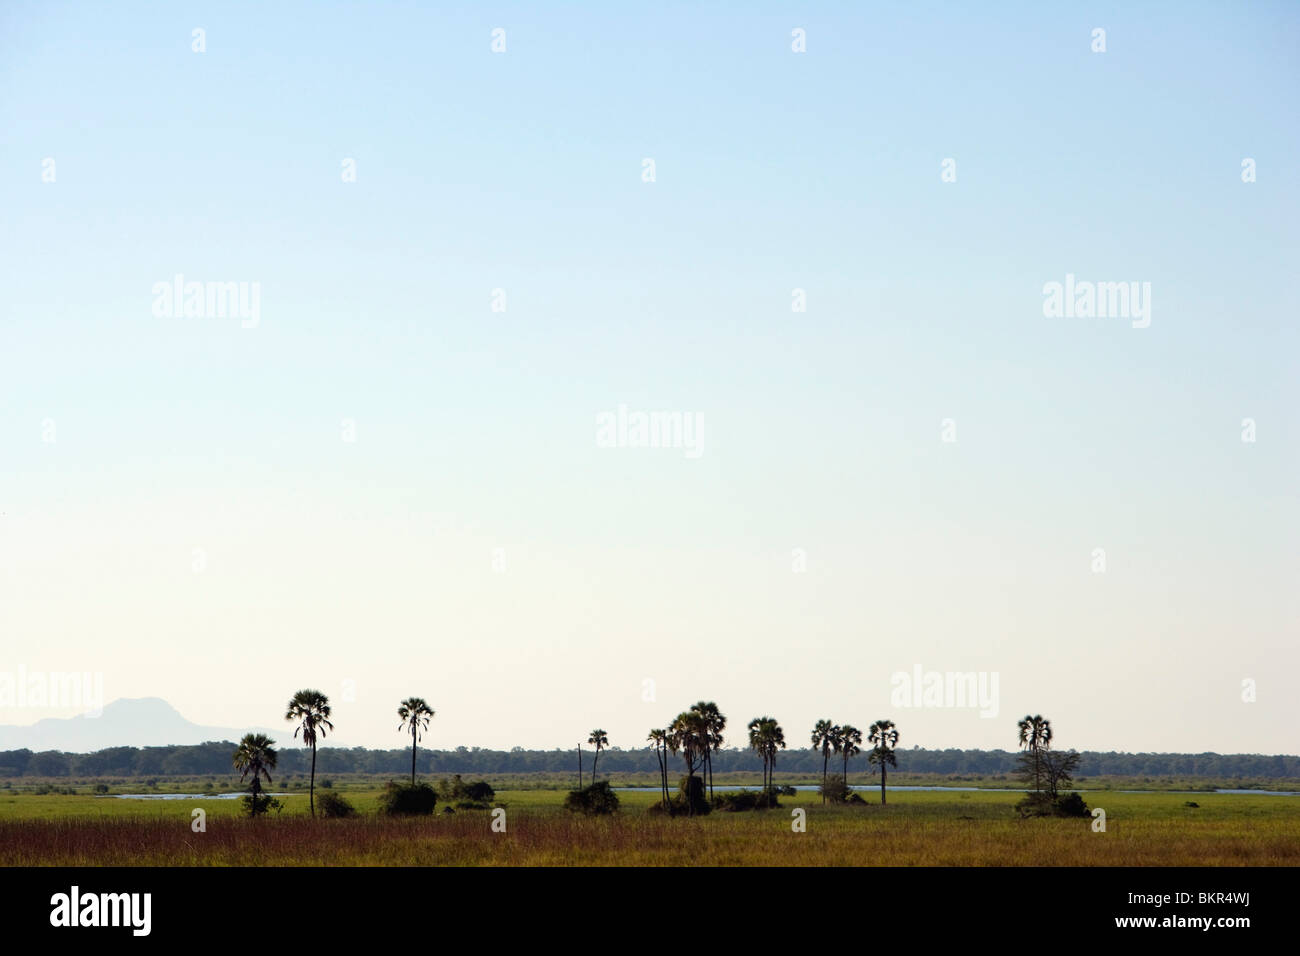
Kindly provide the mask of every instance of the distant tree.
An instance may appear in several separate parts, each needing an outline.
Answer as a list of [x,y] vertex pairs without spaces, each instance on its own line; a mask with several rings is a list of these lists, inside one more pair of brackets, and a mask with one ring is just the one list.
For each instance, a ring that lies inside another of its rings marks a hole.
[[811,741],[814,750],[820,750],[823,756],[823,796],[822,803],[826,802],[825,790],[827,782],[827,770],[829,757],[832,752],[838,752],[840,728],[828,720],[824,719],[817,722],[812,732]]
[[776,720],[768,716],[752,719],[748,726],[750,747],[762,756],[764,763],[764,772],[763,791],[771,789],[776,761],[776,751],[786,746],[782,729]]
[[668,733],[666,729],[652,729],[646,739],[653,744],[660,770],[663,804],[666,809],[670,801],[668,786],[667,767],[667,741]]
[[301,730],[304,745],[309,746],[312,752],[309,789],[309,801],[311,816],[315,817],[314,788],[318,735],[323,737],[334,728],[329,719],[331,711],[328,698],[318,690],[300,690],[289,701],[285,719],[299,722],[294,732],[295,740]]
[[249,733],[242,738],[232,758],[234,768],[240,771],[241,782],[251,774],[251,788],[250,814],[254,816],[265,809],[266,803],[261,797],[261,787],[260,778],[264,776],[267,782],[271,782],[270,770],[277,765],[277,752],[273,749],[274,741],[263,734],[253,734]]
[[713,773],[712,754],[720,750],[724,742],[722,733],[726,725],[726,718],[720,711],[716,703],[700,701],[693,705],[691,710],[699,713],[705,720],[708,748],[705,753],[705,771],[707,775],[710,798],[713,798]]
[[592,779],[593,785],[596,780],[596,767],[601,749],[608,746],[608,739],[605,731],[600,729],[595,729],[590,734],[587,742],[595,746],[595,755],[593,761],[593,768]]
[[1075,751],[1059,751],[1045,750],[1041,752],[1040,761],[1046,793],[1051,800],[1057,800],[1062,789],[1067,789],[1073,781],[1073,776],[1081,760],[1081,755]]
[[854,726],[846,724],[839,728],[838,739],[838,752],[843,756],[844,770],[844,776],[846,784],[848,780],[848,761],[861,752],[861,746],[863,739],[862,732]]
[[1042,753],[1049,749],[1052,736],[1051,722],[1040,715],[1026,715],[1018,724],[1020,747],[1026,751],[1033,769],[1033,781],[1035,791],[1042,791]]
[[887,719],[875,721],[869,728],[867,737],[873,748],[869,755],[869,763],[879,765],[881,772],[881,799],[882,807],[886,802],[886,788],[887,766],[897,766],[895,751],[900,735],[893,722]]
[[423,698],[411,697],[401,703],[397,711],[401,720],[398,727],[399,731],[405,730],[412,735],[411,786],[415,784],[417,746],[422,734],[428,727],[430,718],[434,717],[435,713]]

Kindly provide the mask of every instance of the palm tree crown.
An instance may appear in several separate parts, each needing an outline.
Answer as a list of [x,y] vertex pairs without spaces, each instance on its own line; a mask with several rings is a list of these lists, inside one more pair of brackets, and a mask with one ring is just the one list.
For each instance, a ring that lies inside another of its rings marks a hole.
[[334,728],[330,719],[331,709],[327,696],[317,690],[299,690],[288,703],[285,720],[300,722],[294,732],[295,740],[301,730],[304,744],[308,746],[316,746],[318,736],[323,737]]

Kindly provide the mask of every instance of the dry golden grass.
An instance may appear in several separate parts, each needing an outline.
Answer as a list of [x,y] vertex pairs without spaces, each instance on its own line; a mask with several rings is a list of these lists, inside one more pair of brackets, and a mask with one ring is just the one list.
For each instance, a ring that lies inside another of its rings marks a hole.
[[[582,818],[560,810],[558,793],[518,792],[500,794],[506,805],[506,833],[493,832],[488,812],[468,811],[418,820],[392,820],[367,813],[353,820],[310,820],[295,803],[281,816],[252,821],[235,816],[229,803],[213,810],[204,833],[191,832],[188,802],[142,808],[99,801],[94,811],[53,813],[20,802],[60,798],[30,797],[0,807],[0,865],[213,865],[249,866],[310,865],[666,866],[697,865],[863,866],[867,865],[1048,866],[1300,865],[1300,798],[1195,794],[1199,808],[1186,808],[1187,795],[1094,793],[1087,800],[1107,810],[1107,832],[1093,832],[1091,819],[1018,820],[1013,809],[1016,794],[899,793],[887,807],[822,808],[813,794],[784,798],[781,810],[670,819],[644,812],[653,795],[626,794],[624,811],[611,818]],[[807,832],[792,832],[793,808],[807,810]],[[368,811],[365,794],[355,800]]]

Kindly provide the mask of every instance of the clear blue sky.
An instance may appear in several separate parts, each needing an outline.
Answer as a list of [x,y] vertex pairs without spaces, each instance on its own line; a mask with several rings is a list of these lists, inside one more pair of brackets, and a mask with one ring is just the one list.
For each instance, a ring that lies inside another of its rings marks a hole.
[[[1100,749],[1296,751],[1300,723],[1297,264],[1300,259],[1300,7],[1293,3],[1037,4],[618,5],[232,4],[4,3],[0,21],[0,669],[103,670],[107,696],[163,696],[200,724],[273,726],[293,689],[314,684],[337,698],[341,740],[399,746],[394,707],[413,692],[435,705],[434,745],[570,746],[596,724],[626,747],[700,697],[716,699],[735,725],[771,712],[800,743],[815,719],[898,721],[905,746],[1013,746],[1014,720],[1028,709],[1053,718],[1061,745]],[[1002,716],[890,708],[890,674],[923,668],[999,672]],[[702,415],[705,454],[595,446],[594,416],[619,405]],[[1152,321],[1044,318],[1042,286],[1070,273],[1082,280],[1150,282]],[[180,273],[192,280],[260,283],[260,324],[154,316],[152,286]],[[64,714],[0,708],[4,724]],[[1258,701],[1242,703],[1241,680],[1258,681]],[[1107,572],[1091,573],[1092,549],[1106,549]],[[807,53],[791,52],[792,29],[807,31]],[[806,289],[807,312],[791,312],[792,289]],[[793,549],[807,552],[807,572],[791,573]]]

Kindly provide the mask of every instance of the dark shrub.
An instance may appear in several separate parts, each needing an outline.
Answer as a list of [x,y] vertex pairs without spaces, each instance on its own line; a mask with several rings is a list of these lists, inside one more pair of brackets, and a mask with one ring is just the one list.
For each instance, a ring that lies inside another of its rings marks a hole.
[[1086,817],[1090,815],[1087,805],[1078,793],[1072,793],[1054,798],[1047,792],[1031,792],[1016,804],[1016,808],[1021,817]]
[[719,811],[728,812],[746,811],[779,807],[777,799],[779,788],[769,788],[764,791],[747,790],[721,793],[713,801],[713,807]]
[[351,803],[339,793],[327,792],[316,798],[316,805],[325,818],[344,818],[354,816],[358,813]]
[[841,804],[848,802],[853,792],[842,776],[833,776],[828,778],[826,782],[820,789],[821,794],[825,797],[828,803]]
[[1053,803],[1053,814],[1061,817],[1090,817],[1089,809],[1079,793],[1071,793],[1064,796],[1058,797]]
[[570,791],[564,800],[564,808],[574,812],[580,812],[586,815],[602,815],[614,813],[618,809],[619,803],[618,796],[607,781],[599,781],[580,790]]
[[105,784],[101,783],[95,785],[94,790],[95,794],[107,794],[110,788]]
[[702,777],[691,776],[680,778],[678,792],[672,798],[672,811],[674,815],[699,815],[706,814],[710,811],[711,806],[707,798],[705,785]]
[[495,799],[495,790],[487,781],[481,780],[470,782],[465,787],[465,796],[471,801],[479,803],[485,803]]
[[276,798],[264,795],[259,795],[255,798],[251,793],[242,797],[241,801],[245,813],[252,817],[267,813],[273,810],[278,814],[283,808],[282,803]]
[[459,773],[449,780],[445,779],[438,786],[440,796],[447,802],[462,801],[472,804],[487,804],[495,798],[494,788],[485,780],[465,782]]
[[413,784],[390,781],[380,797],[380,812],[389,815],[427,815],[434,811],[437,800],[437,794],[433,787],[427,783],[421,782]]

